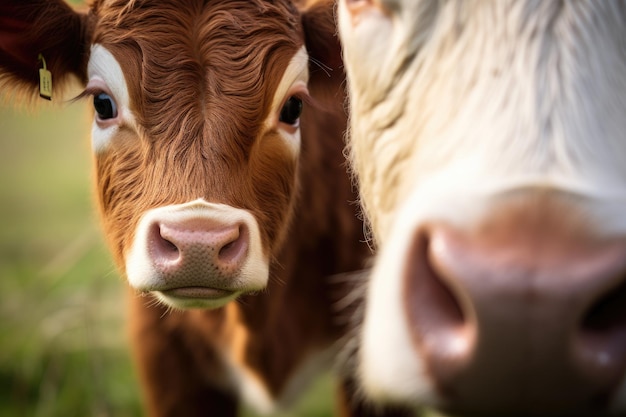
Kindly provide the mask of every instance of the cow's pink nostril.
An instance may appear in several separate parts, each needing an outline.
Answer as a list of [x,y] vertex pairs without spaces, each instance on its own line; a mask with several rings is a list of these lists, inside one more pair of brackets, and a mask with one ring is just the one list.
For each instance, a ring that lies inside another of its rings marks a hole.
[[405,304],[410,318],[411,332],[416,344],[426,357],[437,359],[427,363],[441,380],[449,380],[468,359],[475,339],[475,328],[468,315],[471,311],[465,300],[461,290],[454,281],[454,276],[440,263],[428,232],[420,231],[415,237],[410,248],[410,253],[404,272],[404,280],[406,300]]
[[[413,340],[424,361],[426,370],[444,396],[470,408],[488,399],[493,409],[531,404],[538,410],[562,409],[573,395],[586,405],[605,401],[618,384],[626,364],[626,242],[575,239],[566,229],[544,234],[542,229],[507,224],[508,228],[488,229],[478,232],[465,232],[446,225],[433,225],[417,231],[405,264],[405,306]],[[562,387],[563,395],[545,395],[554,386]]]
[[162,243],[166,251],[178,254],[178,249],[175,244],[166,239],[162,239]]
[[245,225],[241,224],[236,228],[234,228],[232,234],[225,241],[218,253],[218,258],[221,263],[231,263],[235,262],[243,256],[244,256],[248,246],[247,243],[249,239],[249,235]]
[[596,373],[608,367],[626,367],[622,358],[626,353],[626,278],[621,276],[622,284],[602,295],[583,316],[578,332],[578,336],[575,340],[579,360],[584,370],[592,374]]
[[605,294],[595,303],[590,308],[583,317],[581,325],[581,331],[596,334],[619,332],[626,332],[626,276],[622,278],[624,282],[616,288],[611,289]]
[[158,264],[172,263],[179,259],[180,255],[180,251],[176,244],[162,235],[161,227],[159,223],[154,223],[151,227],[148,236],[149,241],[148,244],[150,255],[155,263]]
[[406,294],[412,298],[407,304],[412,310],[411,314],[419,318],[424,331],[430,334],[434,332],[458,331],[465,323],[465,315],[461,307],[459,298],[451,286],[451,284],[445,275],[441,275],[436,269],[436,261],[433,257],[428,237],[421,233],[414,241],[410,250],[412,255],[406,265],[405,274],[405,283],[408,287]]

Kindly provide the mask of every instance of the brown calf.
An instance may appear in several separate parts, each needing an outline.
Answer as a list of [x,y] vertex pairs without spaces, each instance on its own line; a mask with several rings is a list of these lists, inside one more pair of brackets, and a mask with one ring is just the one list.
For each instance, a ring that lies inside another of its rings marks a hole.
[[[39,84],[40,53],[52,75],[52,95],[56,95],[72,74],[86,86],[83,97],[92,96],[95,110],[92,135],[98,200],[105,232],[119,268],[125,273],[131,288],[131,330],[135,358],[143,384],[147,407],[151,416],[235,415],[239,397],[266,412],[288,402],[311,374],[332,361],[338,340],[346,333],[346,324],[336,319],[333,305],[351,290],[349,283],[333,283],[330,276],[362,268],[367,249],[361,242],[362,226],[356,219],[350,202],[356,200],[344,170],[342,137],[346,122],[341,61],[329,0],[306,5],[283,0],[184,1],[96,0],[85,13],[76,12],[60,1],[27,1],[5,0],[0,2],[0,85],[34,97]],[[369,415],[350,399],[349,388],[342,407],[344,415]]]

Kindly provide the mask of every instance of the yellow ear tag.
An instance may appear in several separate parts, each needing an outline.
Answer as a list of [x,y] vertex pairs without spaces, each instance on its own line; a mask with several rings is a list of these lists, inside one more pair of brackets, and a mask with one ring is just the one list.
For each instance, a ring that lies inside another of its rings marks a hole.
[[39,76],[40,80],[39,85],[40,97],[45,98],[43,99],[51,100],[52,96],[52,76],[51,72],[47,70],[46,62],[42,54],[39,54],[38,59],[43,63],[43,68],[39,69]]

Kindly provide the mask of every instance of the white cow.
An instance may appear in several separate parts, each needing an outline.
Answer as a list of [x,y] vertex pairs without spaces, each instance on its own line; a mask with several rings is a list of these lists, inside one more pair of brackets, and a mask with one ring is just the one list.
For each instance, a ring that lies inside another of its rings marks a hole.
[[350,153],[378,254],[368,291],[358,370],[364,390],[375,402],[397,402],[469,415],[593,415],[626,414],[626,1],[437,0],[339,0],[339,25],[349,83],[351,119]]

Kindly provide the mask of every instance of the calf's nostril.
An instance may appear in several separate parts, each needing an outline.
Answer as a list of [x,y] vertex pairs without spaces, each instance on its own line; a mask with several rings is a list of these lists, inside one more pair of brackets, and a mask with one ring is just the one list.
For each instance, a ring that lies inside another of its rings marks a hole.
[[167,234],[162,225],[155,223],[152,227],[149,233],[149,243],[150,251],[155,260],[163,262],[164,261],[176,261],[180,256],[180,249],[172,239],[166,236]]
[[179,251],[178,247],[173,243],[167,239],[163,238],[162,238],[161,242],[164,249],[169,252],[174,253],[178,253]]
[[223,263],[230,263],[235,262],[244,255],[247,249],[248,232],[244,225],[240,225],[233,229],[224,240],[218,254],[218,260]]

